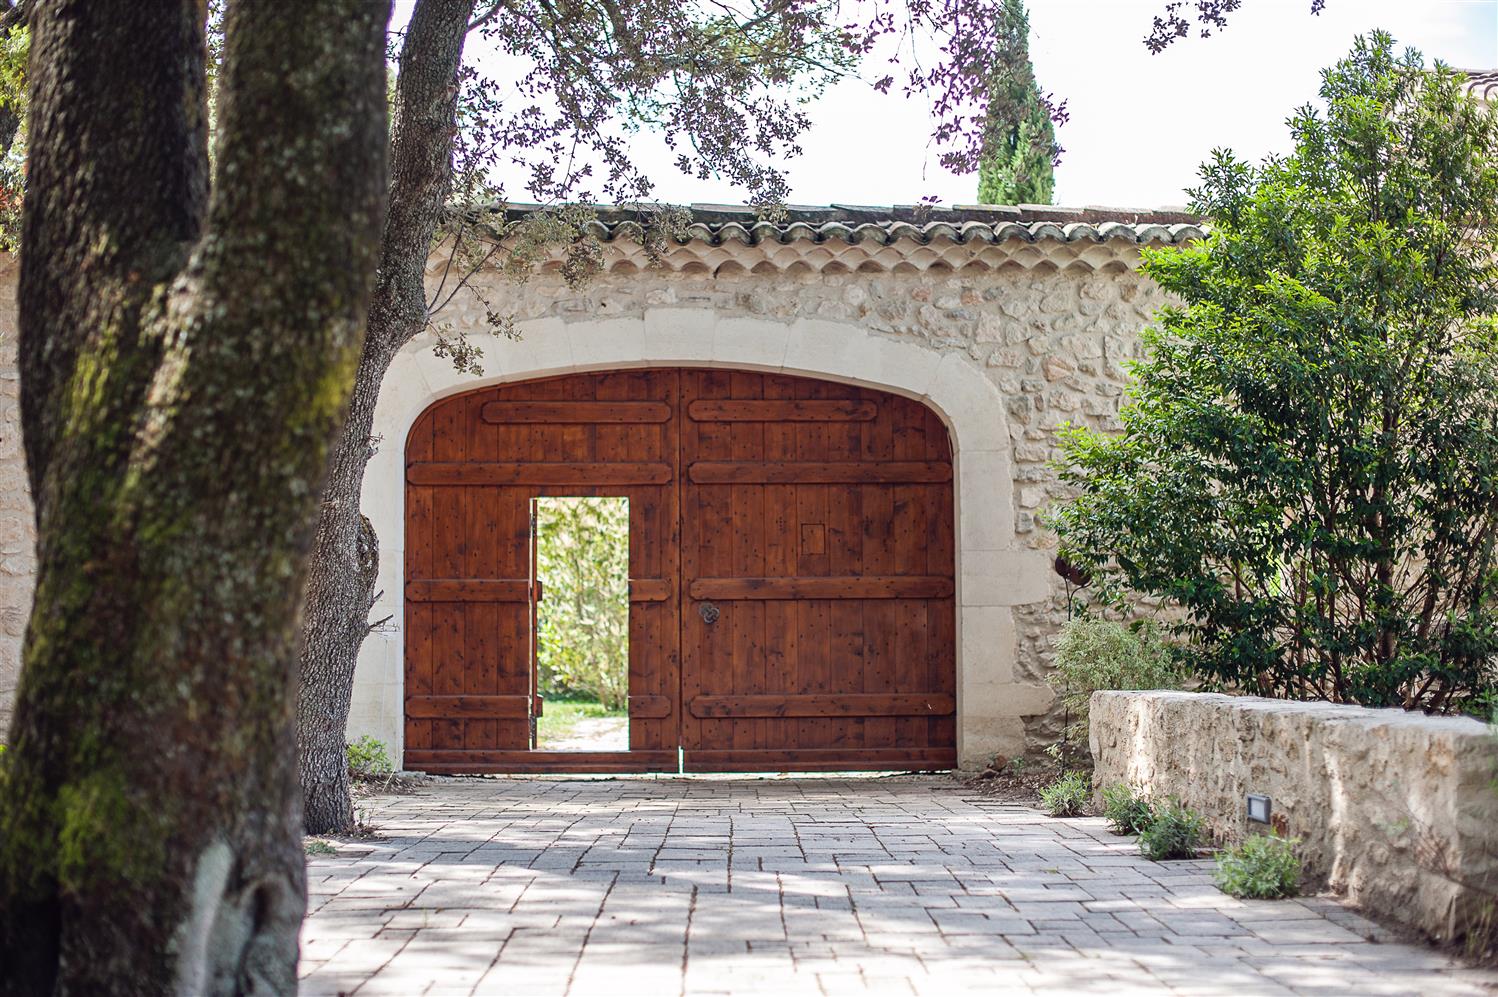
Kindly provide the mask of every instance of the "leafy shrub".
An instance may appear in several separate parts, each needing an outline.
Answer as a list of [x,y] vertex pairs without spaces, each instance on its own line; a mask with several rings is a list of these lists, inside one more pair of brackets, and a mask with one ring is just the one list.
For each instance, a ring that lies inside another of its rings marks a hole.
[[1085,815],[1090,794],[1090,780],[1085,772],[1071,771],[1064,774],[1052,784],[1040,790],[1041,803],[1049,815],[1055,817],[1069,817]]
[[1115,621],[1093,618],[1075,618],[1064,623],[1055,643],[1055,669],[1046,679],[1056,690],[1071,719],[1064,732],[1067,741],[1086,741],[1089,714],[1088,707],[1091,693],[1101,690],[1178,689],[1187,678],[1187,671],[1174,659],[1171,646],[1154,624],[1144,620],[1129,627]]
[[1201,845],[1204,823],[1200,815],[1173,799],[1168,804],[1156,808],[1152,820],[1140,833],[1139,844],[1141,854],[1152,861],[1195,858]]
[[1121,784],[1107,786],[1102,790],[1103,814],[1115,834],[1138,834],[1151,824],[1155,816],[1153,807],[1147,799],[1136,795],[1129,786]]
[[1222,891],[1238,898],[1274,899],[1293,896],[1299,892],[1301,863],[1293,850],[1299,841],[1264,835],[1254,835],[1235,847],[1225,850],[1218,855],[1214,880]]
[[628,500],[624,498],[546,498],[539,501],[537,531],[538,574],[545,592],[537,608],[539,627],[537,653],[540,686],[552,695],[578,694],[595,698],[611,711],[623,709],[628,697],[628,638],[629,616],[628,562]]
[[1204,166],[1192,206],[1213,223],[1210,237],[1185,246],[1143,250],[1146,274],[1181,302],[1163,308],[1145,339],[1116,435],[1075,428],[1064,437],[1064,480],[1078,495],[1049,516],[1066,561],[1090,575],[1089,595],[1128,606],[1147,598],[1171,610],[1195,670],[1211,683],[1281,697],[1453,713],[1492,684],[1498,630],[1498,419],[1498,120],[1464,89],[1464,75],[1425,61],[1381,32],[1357,40],[1353,53],[1322,74],[1322,108],[1306,104],[1289,121],[1295,151],[1254,165],[1222,151]]
[[349,772],[353,778],[363,780],[374,780],[386,778],[393,773],[394,767],[385,745],[377,739],[366,735],[347,745],[347,753]]

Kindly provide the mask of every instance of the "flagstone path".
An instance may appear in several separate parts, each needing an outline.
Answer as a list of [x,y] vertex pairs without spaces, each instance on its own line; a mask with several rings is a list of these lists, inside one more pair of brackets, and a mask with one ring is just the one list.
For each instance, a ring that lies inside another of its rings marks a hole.
[[1498,974],[1466,968],[1427,948],[1405,943],[1329,898],[1243,903],[1212,887],[1209,861],[1150,863],[1096,819],[1056,820],[1025,807],[984,799],[943,777],[698,779],[453,779],[426,784],[409,795],[376,797],[369,816],[384,840],[338,845],[338,855],[309,858],[310,915],[303,932],[303,994],[583,995],[886,994],[943,997],[955,994],[1491,994],[1498,990]]

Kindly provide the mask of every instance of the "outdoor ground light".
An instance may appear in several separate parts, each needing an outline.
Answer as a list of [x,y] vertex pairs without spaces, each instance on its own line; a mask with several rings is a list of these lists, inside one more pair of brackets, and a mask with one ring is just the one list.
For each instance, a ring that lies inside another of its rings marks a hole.
[[1248,794],[1246,795],[1248,821],[1268,825],[1271,821],[1271,798],[1266,795]]

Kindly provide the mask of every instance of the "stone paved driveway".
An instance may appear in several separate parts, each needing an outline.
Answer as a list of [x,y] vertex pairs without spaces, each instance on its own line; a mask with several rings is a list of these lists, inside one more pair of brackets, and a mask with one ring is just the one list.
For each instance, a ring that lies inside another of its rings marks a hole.
[[310,860],[311,913],[303,934],[303,993],[569,995],[822,994],[857,993],[945,995],[962,993],[1491,994],[1498,975],[1463,969],[1436,953],[1395,941],[1366,920],[1325,899],[1244,903],[1213,889],[1207,861],[1152,864],[1095,819],[1054,820],[1023,807],[976,798],[946,778],[830,779],[449,780],[375,802],[370,816],[386,837]]

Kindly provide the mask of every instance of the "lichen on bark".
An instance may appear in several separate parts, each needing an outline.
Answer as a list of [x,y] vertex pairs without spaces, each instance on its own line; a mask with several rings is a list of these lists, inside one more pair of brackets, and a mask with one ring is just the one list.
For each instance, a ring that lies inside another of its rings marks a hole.
[[0,993],[292,992],[305,889],[293,733],[297,602],[330,443],[344,418],[375,265],[383,202],[385,145],[383,44],[389,5],[352,0],[231,6],[227,15],[217,154],[220,184],[208,192],[202,4],[104,5],[86,0],[62,0],[37,8],[33,27],[29,183],[24,216],[20,303],[23,427],[38,533],[38,581],[9,748],[0,764]]

